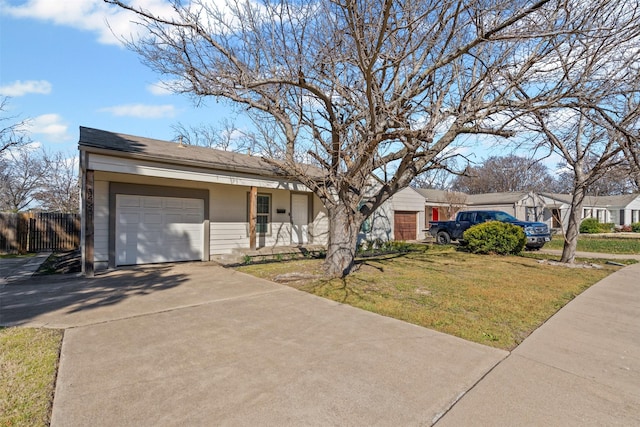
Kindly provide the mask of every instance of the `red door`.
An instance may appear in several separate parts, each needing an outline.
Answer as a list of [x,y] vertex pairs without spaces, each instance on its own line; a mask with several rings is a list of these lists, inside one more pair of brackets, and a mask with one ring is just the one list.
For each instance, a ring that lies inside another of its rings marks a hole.
[[432,208],[432,221],[439,221],[439,212],[438,208]]

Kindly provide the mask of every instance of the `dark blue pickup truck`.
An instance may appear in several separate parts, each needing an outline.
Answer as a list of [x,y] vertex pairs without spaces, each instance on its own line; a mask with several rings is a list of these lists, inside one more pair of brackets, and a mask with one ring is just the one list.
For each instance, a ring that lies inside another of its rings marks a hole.
[[469,228],[474,225],[489,221],[497,221],[509,223],[522,227],[527,238],[526,248],[531,249],[539,249],[543,247],[545,243],[550,241],[550,234],[548,226],[543,223],[522,221],[502,211],[462,211],[457,214],[455,221],[431,221],[429,230],[430,234],[436,238],[437,243],[442,244],[447,244],[454,240],[461,240],[464,232]]

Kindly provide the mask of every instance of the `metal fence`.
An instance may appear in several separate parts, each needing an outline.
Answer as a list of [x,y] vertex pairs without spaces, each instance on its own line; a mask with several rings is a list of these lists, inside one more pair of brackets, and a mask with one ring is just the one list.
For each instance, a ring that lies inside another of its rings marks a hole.
[[79,248],[80,238],[80,216],[76,214],[54,213],[0,213],[0,252],[9,253],[73,250]]

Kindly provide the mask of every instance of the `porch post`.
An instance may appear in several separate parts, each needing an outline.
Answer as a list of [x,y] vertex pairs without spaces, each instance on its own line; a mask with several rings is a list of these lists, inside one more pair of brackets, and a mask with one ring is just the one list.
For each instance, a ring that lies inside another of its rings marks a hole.
[[250,249],[255,251],[256,247],[256,234],[257,212],[257,187],[252,186],[250,190],[249,203],[249,231]]
[[82,269],[86,277],[94,277],[94,170],[85,170],[82,185],[83,194],[82,195],[82,225],[84,238],[83,241],[83,264]]

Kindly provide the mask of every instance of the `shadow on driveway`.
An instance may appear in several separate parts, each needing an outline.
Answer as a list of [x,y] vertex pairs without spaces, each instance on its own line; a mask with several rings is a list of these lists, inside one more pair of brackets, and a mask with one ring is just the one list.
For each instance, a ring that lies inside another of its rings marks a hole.
[[63,325],[57,325],[58,319],[68,315],[70,319],[80,319],[88,317],[84,313],[109,308],[132,298],[170,290],[188,281],[187,274],[175,270],[173,264],[113,271],[99,275],[94,278],[86,278],[75,275],[56,275],[35,277],[5,286],[0,292],[0,325],[7,326],[25,325],[36,326],[68,326],[68,321]]

